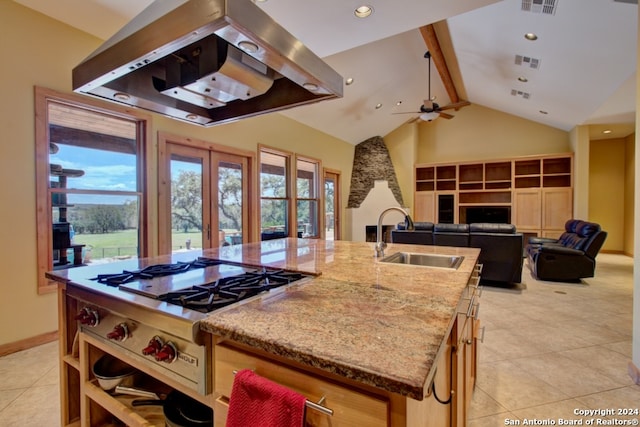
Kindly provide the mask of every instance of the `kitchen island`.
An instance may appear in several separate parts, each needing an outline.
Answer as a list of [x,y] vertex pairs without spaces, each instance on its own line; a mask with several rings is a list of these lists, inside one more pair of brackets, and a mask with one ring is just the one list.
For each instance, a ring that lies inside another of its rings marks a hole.
[[[100,353],[111,353],[157,380],[215,408],[215,425],[224,425],[234,370],[247,368],[306,395],[309,401],[320,402],[320,408],[306,411],[309,425],[435,425],[464,425],[475,372],[477,326],[477,249],[389,244],[386,254],[402,251],[465,257],[457,269],[436,268],[385,263],[374,257],[373,243],[362,243],[305,239],[280,239],[205,251],[204,257],[257,266],[264,266],[307,273],[311,276],[245,301],[207,314],[182,309],[182,313],[199,331],[192,331],[194,342],[211,350],[198,355],[200,350],[182,350],[178,344],[178,361],[204,367],[208,379],[202,384],[186,384],[181,375],[148,365],[143,357],[118,348],[114,349],[91,328],[82,327],[79,363],[72,355],[74,327],[71,316],[87,303],[110,306],[110,318],[126,319],[143,347],[148,337],[139,317],[151,317],[159,310],[176,318],[179,310],[141,296],[120,296],[115,288],[102,289],[87,282],[101,268],[94,266],[61,273],[49,273],[49,277],[61,283],[61,312],[63,377],[71,364],[81,373],[65,381],[62,397],[75,385],[93,381],[89,366]],[[91,389],[91,397],[80,391],[81,412],[105,412],[87,401],[103,399],[98,390]],[[188,327],[178,323],[166,333],[180,336]],[[138,266],[167,261],[167,256],[137,262]],[[128,305],[144,308],[144,316],[135,314]],[[73,298],[65,300],[65,289],[75,289]],[[103,269],[114,271],[114,263]]]
[[[435,365],[440,361],[440,397],[447,400],[450,390],[456,390],[454,374],[465,377],[463,366],[450,366],[458,346],[456,335],[468,334],[475,348],[472,326],[467,332],[458,321],[458,313],[463,312],[462,323],[467,319],[468,306],[472,304],[468,284],[476,268],[479,249],[389,244],[386,254],[402,251],[465,257],[457,269],[433,268],[380,262],[374,255],[373,244],[336,241],[284,239],[273,244],[270,251],[264,252],[264,245],[243,248],[242,262],[256,263],[319,274],[314,280],[288,287],[267,297],[211,315],[201,323],[201,328],[229,342],[219,343],[216,350],[216,391],[227,398],[232,384],[231,370],[249,368],[304,393],[316,377],[347,383],[347,389],[371,393],[392,408],[380,411],[391,419],[395,411],[405,413],[396,420],[364,422],[363,417],[372,407],[353,415],[358,421],[355,425],[412,425],[411,420],[426,425],[464,425],[464,409],[451,414],[450,407],[434,401],[431,388],[436,374]],[[290,371],[285,374],[266,364],[264,360],[310,372],[313,376],[298,380]],[[331,402],[326,391],[313,399],[323,398],[327,408],[339,403],[335,399]],[[225,399],[218,399],[216,417],[224,414]],[[459,389],[457,400],[468,400]],[[406,403],[415,407],[407,412]],[[326,425],[318,419],[315,425]],[[461,386],[467,381],[460,377]]]

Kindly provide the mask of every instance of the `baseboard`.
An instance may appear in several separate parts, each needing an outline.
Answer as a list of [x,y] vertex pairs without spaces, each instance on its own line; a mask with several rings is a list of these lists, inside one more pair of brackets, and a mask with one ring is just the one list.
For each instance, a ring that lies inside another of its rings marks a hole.
[[634,383],[640,385],[640,371],[631,360],[628,365],[628,372]]
[[600,250],[600,253],[612,254],[623,255],[627,255],[624,251],[618,250],[606,250],[602,249],[604,250]]
[[47,343],[58,340],[58,330],[50,332],[33,337],[22,340],[6,344],[0,345],[0,357]]

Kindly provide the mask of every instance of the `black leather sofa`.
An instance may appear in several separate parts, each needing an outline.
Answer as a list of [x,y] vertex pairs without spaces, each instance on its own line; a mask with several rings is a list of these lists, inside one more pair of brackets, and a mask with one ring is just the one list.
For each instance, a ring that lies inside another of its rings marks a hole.
[[515,225],[507,224],[479,223],[467,224],[436,224],[428,222],[414,222],[415,231],[404,230],[404,224],[398,224],[395,230],[392,230],[392,242],[397,243],[480,248],[479,263],[484,264],[480,280],[484,283],[520,283],[521,279],[523,259],[522,253],[523,241],[523,234],[516,232]]
[[541,280],[556,281],[580,281],[580,279],[594,276],[596,264],[596,257],[607,237],[607,232],[602,230],[600,224],[576,219],[570,219],[565,224],[565,230],[558,239],[541,238],[533,237],[529,239],[526,249],[529,267],[535,277]]

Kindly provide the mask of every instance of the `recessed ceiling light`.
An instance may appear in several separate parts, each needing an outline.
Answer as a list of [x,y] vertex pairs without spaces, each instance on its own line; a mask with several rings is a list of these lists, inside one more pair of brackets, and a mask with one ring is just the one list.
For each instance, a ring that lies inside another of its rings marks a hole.
[[604,134],[611,134],[612,132],[612,130],[608,129],[606,129],[601,132]]
[[370,6],[366,5],[362,5],[362,6],[357,7],[354,12],[355,16],[359,18],[365,18],[370,16],[373,12],[373,8]]
[[382,108],[383,104],[382,103],[378,103],[377,105],[376,103],[375,109],[379,109]]
[[187,114],[186,117],[188,120],[195,120],[199,117],[195,114],[190,113],[192,114]]
[[126,93],[120,92],[116,92],[113,96],[116,100],[123,101],[127,101],[130,99],[130,95],[129,95]]
[[238,43],[238,47],[248,53],[256,53],[259,49],[259,47],[254,43],[250,41],[242,41]]
[[346,79],[345,84],[347,85],[351,85],[354,81],[354,79],[350,77]]
[[303,84],[303,86],[304,88],[312,92],[316,92],[318,90],[318,86],[317,85],[313,83],[307,83],[309,82]]
[[519,80],[517,81],[524,82],[528,82],[528,79],[527,78],[523,76],[519,76],[517,79]]
[[534,33],[526,33],[524,36],[526,40],[534,41],[538,39],[538,36]]

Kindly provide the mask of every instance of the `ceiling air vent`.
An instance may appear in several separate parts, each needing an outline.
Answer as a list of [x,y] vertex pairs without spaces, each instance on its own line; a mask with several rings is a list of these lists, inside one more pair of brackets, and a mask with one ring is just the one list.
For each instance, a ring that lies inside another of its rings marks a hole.
[[531,95],[529,93],[513,89],[511,91],[511,95],[514,96],[519,96],[523,98],[524,99],[525,99],[529,100]]
[[533,69],[538,69],[540,65],[540,60],[538,59],[525,56],[521,55],[515,55],[515,64],[521,66],[528,66]]
[[626,3],[631,4],[638,4],[638,0],[614,0],[614,2]]
[[524,11],[552,15],[556,14],[555,13],[558,0],[522,0],[522,5],[521,9]]

